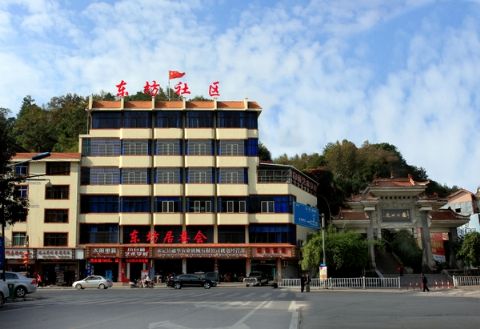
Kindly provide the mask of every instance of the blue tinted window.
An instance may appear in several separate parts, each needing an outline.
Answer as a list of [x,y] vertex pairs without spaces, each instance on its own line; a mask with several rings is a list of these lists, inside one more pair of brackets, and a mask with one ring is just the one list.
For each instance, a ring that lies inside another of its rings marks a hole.
[[217,128],[239,128],[256,129],[258,128],[257,121],[257,112],[245,111],[217,111]]
[[104,129],[109,128],[111,129],[120,128],[122,120],[121,119],[121,112],[113,111],[106,111],[104,112],[93,112],[92,115],[92,128],[95,129]]
[[119,199],[118,195],[81,195],[80,200],[81,213],[118,213],[119,205]]
[[158,111],[156,112],[155,113],[155,127],[158,128],[182,128],[182,112],[178,111]]
[[132,111],[130,112],[123,112],[123,127],[126,128],[150,128],[151,126],[151,114],[150,112],[142,111]]
[[121,207],[120,205],[121,211],[119,212],[150,212],[150,198],[148,197],[121,197],[120,204],[121,202]]
[[187,117],[186,128],[213,128],[213,112],[209,111],[190,111],[188,112],[187,113]]

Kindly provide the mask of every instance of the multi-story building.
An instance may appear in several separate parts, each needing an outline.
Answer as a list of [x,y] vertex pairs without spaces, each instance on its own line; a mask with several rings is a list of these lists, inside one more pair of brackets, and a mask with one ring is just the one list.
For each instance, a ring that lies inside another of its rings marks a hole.
[[[314,231],[294,218],[295,203],[316,207],[317,183],[293,167],[260,163],[258,155],[258,119],[261,109],[257,103],[249,101],[171,101],[167,102],[143,101],[94,101],[90,99],[88,109],[88,133],[80,136],[80,155],[68,160],[72,171],[69,211],[76,218],[66,224],[55,225],[55,230],[47,229],[43,214],[30,213],[27,222],[38,221],[38,232],[67,232],[63,247],[71,249],[78,266],[78,276],[90,271],[111,277],[115,281],[137,280],[145,270],[151,275],[166,275],[170,273],[218,271],[226,280],[234,280],[258,268],[275,278],[298,276],[298,242],[306,239],[307,234]],[[42,209],[59,208],[68,209],[56,199],[54,205],[41,205]],[[29,165],[44,166],[60,155],[53,154],[50,158]],[[39,243],[33,248],[44,249],[44,239],[36,238]],[[20,231],[19,224],[15,224],[9,234]],[[55,185],[57,177],[45,176]],[[35,196],[29,193],[30,200],[34,203]]]
[[78,255],[76,250],[77,242],[78,187],[80,162],[80,153],[53,153],[47,158],[37,161],[30,161],[34,155],[29,153],[18,153],[12,158],[12,163],[19,163],[15,167],[16,174],[25,177],[30,177],[18,186],[20,195],[29,198],[29,209],[27,219],[6,228],[5,244],[8,269],[17,271],[42,272],[45,282],[61,284],[73,281],[78,271],[78,259],[83,257]]
[[470,232],[480,232],[480,216],[479,212],[480,204],[480,187],[476,194],[464,189],[460,189],[448,196],[448,203],[441,208],[447,209],[449,208],[461,215],[470,217],[469,222],[463,225],[458,228],[458,233],[461,237]]

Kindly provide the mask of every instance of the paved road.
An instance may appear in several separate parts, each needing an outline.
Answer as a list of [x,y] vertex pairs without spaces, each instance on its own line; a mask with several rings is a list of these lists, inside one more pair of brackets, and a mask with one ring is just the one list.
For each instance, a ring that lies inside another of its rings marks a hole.
[[298,297],[296,292],[274,289],[270,287],[246,288],[219,288],[206,289],[200,288],[184,288],[180,290],[168,289],[116,289],[100,290],[94,289],[77,291],[72,289],[66,290],[41,290],[29,296],[27,300],[8,303],[0,311],[0,327],[20,329],[42,328],[55,329],[78,329],[103,328],[107,329],[136,328],[161,329],[216,328],[240,329],[255,328],[289,329],[298,327],[298,311],[290,307]]
[[480,289],[434,291],[425,294],[418,291],[394,290],[390,291],[380,290],[324,290],[301,293],[296,290],[273,289],[269,287],[248,288],[240,287],[219,287],[208,290],[201,288],[185,288],[181,290],[165,289],[126,289],[118,288],[105,290],[41,289],[24,301],[8,302],[0,312],[0,328],[88,329],[92,328],[119,329],[125,328],[170,329],[207,328],[224,329],[271,329],[364,328],[426,328],[444,329],[463,328],[480,328]]

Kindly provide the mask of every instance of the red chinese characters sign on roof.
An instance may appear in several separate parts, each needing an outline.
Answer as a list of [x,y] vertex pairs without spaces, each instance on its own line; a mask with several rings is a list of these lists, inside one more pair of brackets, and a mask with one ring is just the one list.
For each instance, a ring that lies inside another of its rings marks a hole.
[[[154,97],[159,93],[161,86],[155,79],[150,82],[146,80],[143,90],[144,94]],[[190,95],[191,91],[188,82],[180,81],[174,85],[173,89],[175,93],[179,96]],[[126,87],[128,82],[122,80],[117,84],[115,85],[116,89],[116,96],[123,97],[130,95]],[[213,81],[209,86],[208,92],[210,97],[216,98],[220,96],[220,85],[219,81]],[[169,71],[169,81],[174,79],[178,79],[184,77],[186,73],[177,71]]]

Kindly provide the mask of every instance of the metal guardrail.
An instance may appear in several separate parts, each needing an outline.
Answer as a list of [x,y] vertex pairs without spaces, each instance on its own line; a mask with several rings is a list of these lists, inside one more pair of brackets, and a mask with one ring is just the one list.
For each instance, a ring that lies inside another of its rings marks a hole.
[[453,281],[454,287],[465,286],[480,286],[480,276],[458,276],[454,275],[453,277]]
[[[318,289],[325,288],[331,289],[338,288],[371,289],[386,288],[393,289],[400,289],[400,277],[388,278],[380,278],[360,277],[355,278],[329,278],[325,280],[321,280],[317,278],[311,280],[310,284],[310,288],[316,288]],[[279,285],[281,287],[300,287],[300,278],[294,278],[292,279],[282,279]]]

